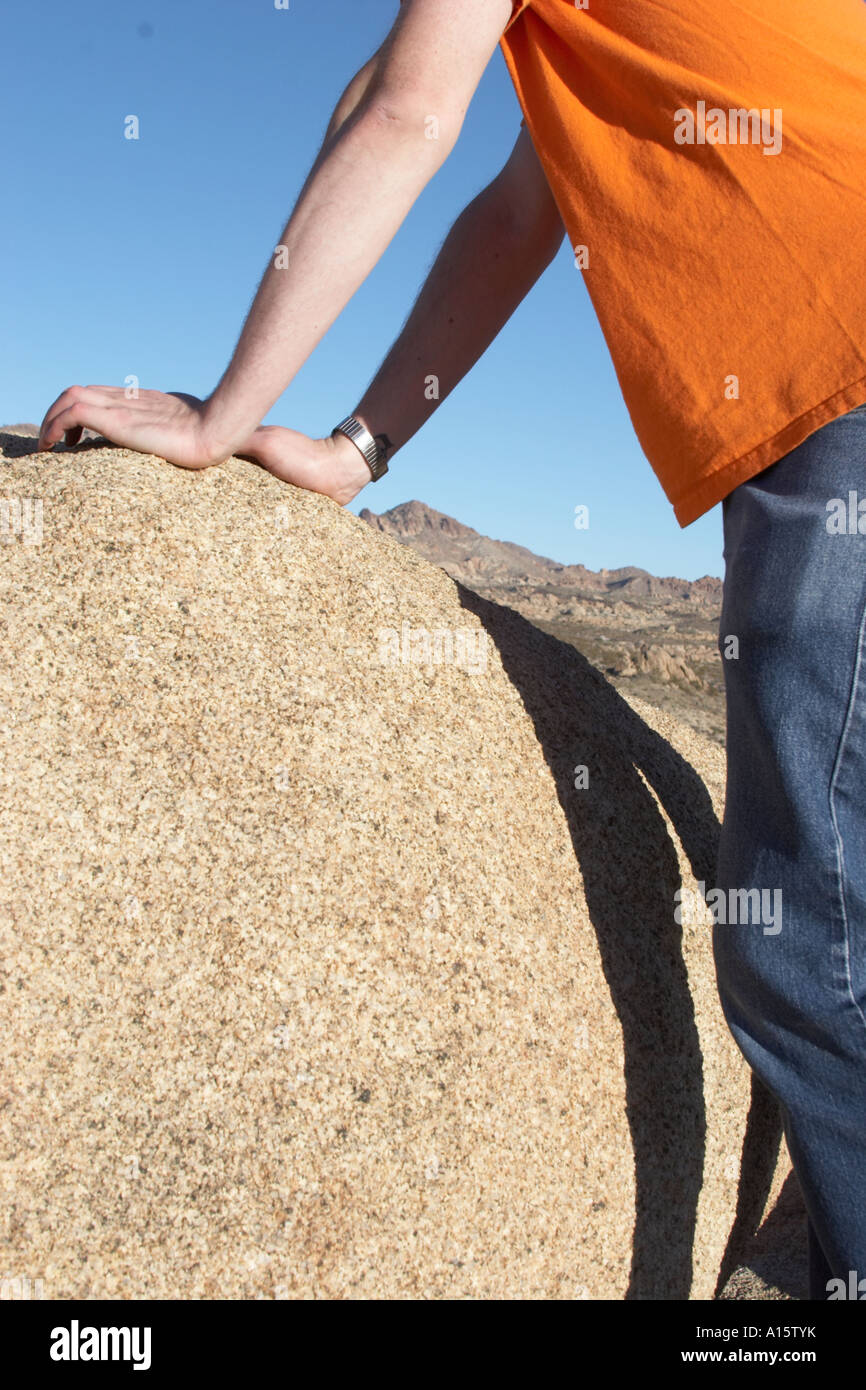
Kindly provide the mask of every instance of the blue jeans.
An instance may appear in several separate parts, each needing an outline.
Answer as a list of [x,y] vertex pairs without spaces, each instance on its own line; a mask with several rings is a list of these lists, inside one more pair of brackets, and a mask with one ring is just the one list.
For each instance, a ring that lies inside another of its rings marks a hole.
[[[716,915],[714,947],[721,1000],[729,1026],[746,1059],[779,1101],[789,1149],[805,1198],[810,1224],[811,1297],[826,1300],[828,1279],[866,1279],[866,405],[831,422],[766,471],[735,489],[723,503],[726,569],[720,635],[727,695],[727,797],[716,884],[730,902],[745,903],[741,890],[765,890],[764,903],[780,903],[779,920],[756,910],[727,911],[724,926]],[[858,530],[858,501],[863,498],[863,535]]]

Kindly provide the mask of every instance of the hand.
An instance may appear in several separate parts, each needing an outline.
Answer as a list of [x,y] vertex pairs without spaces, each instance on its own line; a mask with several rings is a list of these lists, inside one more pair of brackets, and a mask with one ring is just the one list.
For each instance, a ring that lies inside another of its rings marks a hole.
[[223,460],[232,454],[208,438],[204,413],[207,405],[196,397],[178,392],[141,391],[132,399],[124,388],[106,386],[72,386],[62,393],[46,413],[40,430],[39,449],[49,450],[64,437],[67,444],[74,445],[79,441],[84,427],[95,430],[116,445],[161,457],[176,465],[192,469],[203,468]]
[[345,506],[373,479],[369,467],[359,449],[342,434],[322,439],[313,439],[299,432],[276,426],[260,426],[236,452],[241,456],[251,458],[279,478],[296,486],[321,493]]

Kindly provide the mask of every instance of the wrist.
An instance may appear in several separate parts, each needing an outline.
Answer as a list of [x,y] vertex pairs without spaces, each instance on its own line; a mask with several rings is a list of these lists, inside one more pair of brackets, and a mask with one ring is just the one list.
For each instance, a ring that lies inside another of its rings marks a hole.
[[366,465],[369,475],[365,482],[370,480],[379,481],[388,471],[388,455],[394,451],[393,443],[386,434],[374,436],[362,419],[353,414],[341,421],[331,432],[331,438],[344,437],[349,440]]
[[337,433],[321,441],[329,457],[329,466],[332,471],[335,491],[331,493],[345,506],[352,501],[373,478],[368,463],[359,449],[347,436]]
[[332,436],[342,435],[348,438],[367,463],[372,480],[378,481],[388,472],[389,462],[396,450],[394,443],[386,433],[380,433],[375,435],[364,417],[356,412],[345,419],[332,431]]
[[219,395],[218,388],[212,395],[204,400],[200,424],[202,447],[212,462],[218,462],[232,456],[253,433],[260,423],[260,418],[239,420],[237,411],[229,412]]

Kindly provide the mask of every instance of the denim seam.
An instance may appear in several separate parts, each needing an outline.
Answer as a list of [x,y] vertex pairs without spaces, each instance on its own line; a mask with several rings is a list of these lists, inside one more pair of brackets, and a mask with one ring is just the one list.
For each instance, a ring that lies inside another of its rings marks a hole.
[[829,808],[836,846],[836,859],[839,899],[841,908],[844,933],[844,961],[845,981],[852,1005],[865,1028],[866,1019],[856,1000],[851,971],[850,931],[845,889],[844,847],[837,819],[835,801],[836,782],[839,775],[856,706],[863,657],[864,639],[866,635],[866,605],[864,605],[859,628],[854,671],[848,705],[829,785]]

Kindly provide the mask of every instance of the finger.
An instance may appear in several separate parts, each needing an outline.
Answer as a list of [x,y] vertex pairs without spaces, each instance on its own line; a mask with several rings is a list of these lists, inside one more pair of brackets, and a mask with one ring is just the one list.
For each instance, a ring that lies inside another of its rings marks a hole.
[[110,405],[119,397],[125,397],[125,391],[121,388],[116,388],[99,385],[84,386],[76,385],[66,389],[56,400],[46,413],[40,428],[39,443],[41,447],[50,447],[57,442],[60,436],[58,432],[52,430],[52,425],[57,416],[77,401],[84,400],[96,405]]
[[48,447],[48,436],[51,423],[58,413],[72,404],[77,397],[77,393],[84,389],[79,386],[73,386],[68,388],[53,402],[44,415],[39,433],[38,444],[40,448]]
[[112,401],[110,393],[101,387],[89,387],[73,386],[63,393],[49,410],[41,426],[39,438],[39,447],[45,449],[50,448],[59,441],[64,431],[58,424],[59,419],[68,409],[81,402],[94,407],[110,405]]
[[110,407],[95,405],[85,401],[76,401],[54,418],[48,436],[48,447],[52,447],[66,432],[73,432],[81,427],[87,427],[101,434],[113,442],[117,442],[112,435],[112,423],[116,429],[120,424],[121,412]]
[[79,388],[82,392],[86,392],[88,397],[99,403],[108,404],[121,400],[132,401],[145,397],[151,397],[161,394],[156,391],[150,391],[136,387],[118,387],[109,385],[100,384]]

